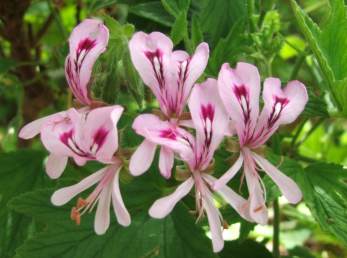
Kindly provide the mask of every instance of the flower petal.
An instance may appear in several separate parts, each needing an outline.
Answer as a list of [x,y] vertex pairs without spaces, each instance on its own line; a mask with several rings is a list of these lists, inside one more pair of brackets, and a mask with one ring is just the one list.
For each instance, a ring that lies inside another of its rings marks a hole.
[[289,202],[295,204],[299,202],[302,198],[302,194],[300,189],[294,181],[289,177],[284,174],[274,166],[268,161],[259,155],[255,153],[252,154],[257,163],[270,177],[278,186],[280,189],[282,193],[287,199]]
[[151,88],[152,91],[158,100],[163,112],[166,113],[166,101],[165,97],[166,93],[166,87],[170,80],[172,72],[170,72],[171,64],[171,55],[173,47],[173,44],[170,38],[159,32],[153,32],[149,34],[142,32],[136,32],[133,36],[129,43],[130,54],[132,62],[146,85]]
[[43,125],[48,121],[56,116],[59,116],[64,115],[65,111],[63,111],[47,116],[43,117],[31,122],[23,127],[20,131],[19,133],[19,137],[23,139],[29,139],[34,137],[39,134]]
[[54,154],[50,154],[47,159],[46,164],[45,166],[47,175],[52,179],[56,179],[60,177],[62,174],[67,164],[68,158],[69,157],[56,155]]
[[194,138],[190,133],[183,129],[179,127],[174,123],[168,121],[164,121],[160,120],[157,116],[150,114],[141,114],[134,120],[133,127],[137,134],[141,135],[150,141],[154,143],[159,145],[164,146],[178,153],[183,157],[192,153],[192,149],[194,144]]
[[106,168],[103,168],[89,176],[83,179],[83,180],[78,183],[74,185],[62,188],[54,192],[51,198],[51,202],[56,206],[60,206],[65,204],[75,197],[75,196],[84,191],[90,187],[98,182],[103,177],[106,170],[107,170],[107,166]]
[[236,174],[241,168],[241,167],[243,163],[243,157],[241,153],[240,155],[233,165],[223,174],[223,176],[218,179],[213,185],[213,189],[217,190],[221,189],[221,187],[225,186]]
[[147,171],[150,167],[153,161],[155,154],[156,146],[157,145],[147,140],[144,140],[138,147],[131,157],[130,159],[129,168],[130,173],[135,176],[138,176],[142,174]]
[[224,245],[224,242],[222,232],[222,228],[219,210],[215,207],[213,201],[211,193],[206,193],[204,197],[202,199],[203,206],[206,212],[210,229],[211,233],[213,249],[214,252],[219,252],[223,249]]
[[83,149],[91,153],[98,160],[104,163],[109,163],[112,159],[114,154],[118,148],[118,140],[117,123],[123,111],[123,107],[117,105],[111,106],[98,108],[94,109],[86,114],[86,120],[82,124],[80,129],[81,131],[81,138],[78,140]]
[[161,147],[160,151],[159,162],[159,167],[161,175],[167,179],[171,177],[171,174],[174,163],[174,152],[168,148],[166,147]]
[[[225,185],[222,185],[216,192],[246,220],[253,222],[253,220],[250,216],[249,214],[248,203],[245,199],[233,191],[232,189]],[[205,174],[207,175],[203,175],[204,178],[211,186],[216,184],[217,180],[217,179],[210,175]]]
[[251,64],[239,62],[235,69],[230,68],[229,64],[225,63],[222,67],[219,74],[218,79],[219,92],[223,102],[231,118],[235,123],[237,132],[239,136],[241,145],[245,143],[254,129],[256,124],[259,113],[260,76],[257,68]]
[[75,27],[70,36],[69,40],[70,52],[66,59],[65,66],[65,72],[68,83],[74,95],[79,102],[88,106],[91,102],[90,93],[88,88],[93,66],[99,55],[105,51],[108,43],[109,36],[109,32],[106,26],[103,25],[102,21],[95,19],[86,19],[77,26]]
[[257,173],[255,170],[249,168],[249,165],[245,163],[245,171],[244,171],[247,183],[248,190],[249,194],[249,213],[251,218],[257,223],[264,225],[267,223],[268,219],[267,209],[265,203],[263,190],[262,190]]
[[194,125],[197,131],[197,147],[198,155],[201,155],[204,151],[208,153],[202,160],[203,164],[202,169],[209,165],[215,150],[223,139],[229,122],[229,118],[221,101],[218,91],[217,81],[213,79],[208,79],[201,84],[197,84],[192,91],[189,101],[189,107]]
[[120,190],[119,185],[119,176],[121,167],[119,166],[114,166],[111,168],[116,170],[112,186],[112,199],[113,207],[118,223],[123,226],[129,226],[131,222],[131,219],[129,213],[126,208],[123,201]]
[[173,193],[165,197],[159,199],[155,201],[149,210],[149,214],[151,217],[160,219],[165,217],[172,211],[174,207],[177,203],[178,202],[189,193],[192,188],[194,184],[194,181],[192,177],[191,177],[185,181],[180,185],[177,188]]
[[107,230],[110,224],[110,207],[111,203],[112,185],[108,184],[101,192],[99,197],[98,204],[95,216],[94,227],[96,234],[100,235],[104,234]]
[[290,81],[285,88],[281,90],[281,81],[277,78],[267,78],[264,83],[263,96],[264,102],[265,104],[258,121],[257,130],[257,140],[252,143],[252,147],[255,148],[265,143],[268,138],[275,132],[280,125],[290,123],[294,121],[304,109],[308,99],[307,91],[304,85],[298,81]]

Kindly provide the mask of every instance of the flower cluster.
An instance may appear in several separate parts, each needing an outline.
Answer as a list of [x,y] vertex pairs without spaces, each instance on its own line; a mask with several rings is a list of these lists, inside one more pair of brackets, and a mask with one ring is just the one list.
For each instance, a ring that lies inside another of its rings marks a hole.
[[[226,64],[222,66],[217,79],[209,78],[201,83],[196,83],[208,64],[209,48],[206,43],[201,43],[192,56],[182,50],[173,50],[173,42],[160,32],[149,33],[136,32],[128,44],[132,62],[143,81],[151,90],[159,103],[160,110],[149,114],[141,114],[133,122],[133,130],[145,138],[130,158],[129,170],[132,175],[139,176],[148,170],[153,161],[157,147],[160,147],[159,162],[159,170],[162,176],[167,179],[171,177],[175,159],[185,163],[187,170],[184,174],[184,180],[173,193],[154,202],[149,211],[150,216],[154,218],[162,218],[168,215],[177,203],[194,189],[196,204],[197,217],[207,216],[212,238],[213,250],[218,253],[223,247],[224,243],[222,235],[222,217],[213,200],[215,194],[220,196],[246,220],[262,224],[267,223],[267,209],[265,203],[265,192],[259,172],[264,171],[279,187],[282,193],[290,203],[298,203],[301,198],[301,192],[293,180],[286,176],[262,156],[258,150],[262,147],[279,126],[293,122],[303,110],[308,99],[305,86],[298,81],[291,81],[283,89],[278,78],[266,78],[263,87],[263,106],[261,112],[259,107],[260,77],[256,67],[247,63],[238,63],[235,69]],[[46,163],[47,174],[52,178],[58,178],[63,172],[70,156],[78,166],[83,166],[87,161],[94,160],[106,165],[103,169],[96,172],[74,185],[60,189],[53,194],[51,200],[54,205],[64,205],[89,187],[98,184],[86,199],[78,198],[76,206],[71,210],[71,217],[78,225],[83,214],[97,206],[94,228],[97,234],[105,234],[110,222],[109,210],[112,203],[118,223],[126,227],[131,223],[130,216],[122,200],[119,187],[119,174],[123,164],[118,152],[118,140],[117,123],[123,111],[122,107],[117,105],[109,106],[92,98],[89,88],[93,65],[99,56],[107,47],[109,35],[107,27],[99,20],[87,19],[74,29],[69,40],[70,52],[66,59],[65,68],[67,82],[80,107],[67,110],[39,119],[23,127],[19,134],[20,138],[29,139],[40,133],[42,143],[50,153]],[[218,179],[212,176],[214,153],[224,138],[234,135],[238,137],[239,157],[227,172]],[[248,189],[248,197],[244,198],[227,186],[228,181],[232,179],[242,166]]]

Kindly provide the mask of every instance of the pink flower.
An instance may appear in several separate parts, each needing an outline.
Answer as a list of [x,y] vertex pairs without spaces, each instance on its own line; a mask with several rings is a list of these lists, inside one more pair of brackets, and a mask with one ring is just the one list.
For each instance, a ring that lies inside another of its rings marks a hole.
[[[191,173],[190,177],[185,181],[171,194],[156,201],[150,208],[149,213],[153,218],[162,218],[168,215],[173,209],[177,202],[187,195],[195,185],[195,192],[196,202],[199,218],[206,212],[212,236],[213,250],[218,253],[224,246],[222,234],[222,220],[221,215],[213,200],[212,187],[214,183],[217,179],[212,176],[207,174],[206,171],[213,158],[213,154],[223,139],[228,122],[228,117],[218,94],[217,81],[213,79],[209,79],[203,83],[195,85],[189,100],[189,108],[191,112],[193,123],[196,130],[196,139],[191,135],[182,129],[176,128],[171,128],[168,123],[164,128],[164,122],[162,122],[162,126],[159,131],[153,130],[148,133],[153,137],[157,137],[162,139],[162,145],[172,147],[187,164]],[[246,219],[251,220],[247,213],[247,202],[230,188],[226,186],[222,186],[217,192],[222,198],[242,215]]]
[[75,27],[70,36],[69,41],[69,47],[70,51],[65,62],[65,73],[68,84],[76,99],[83,105],[90,105],[92,102],[89,90],[89,83],[94,63],[101,53],[105,52],[109,37],[109,32],[106,26],[103,25],[102,21],[95,19],[86,19],[77,26]]
[[278,185],[283,195],[287,198],[290,203],[296,203],[300,201],[302,197],[301,191],[292,179],[286,176],[274,166],[261,156],[255,152],[257,148],[264,144],[277,129],[281,125],[293,122],[299,115],[303,111],[308,98],[305,86],[298,81],[290,81],[285,88],[281,89],[281,81],[276,78],[267,78],[264,83],[263,93],[264,107],[259,115],[260,77],[257,68],[251,64],[243,63],[238,63],[236,69],[231,69],[227,63],[223,65],[219,74],[218,81],[219,92],[228,113],[236,130],[239,139],[240,149],[240,156],[233,166],[214,184],[214,189],[220,189],[225,186],[228,181],[231,180],[240,169],[243,164],[249,195],[249,213],[252,219],[258,223],[265,224],[267,221],[267,211],[264,198],[265,190],[261,183],[261,179],[257,172],[261,169]]
[[58,178],[64,170],[69,157],[73,158],[76,164],[80,166],[84,165],[89,160],[97,160],[106,164],[113,164],[114,155],[118,147],[118,134],[116,125],[123,111],[122,106],[110,106],[108,107],[103,107],[91,110],[88,109],[78,110],[72,108],[66,111],[55,114],[30,123],[23,128],[20,133],[20,137],[27,138],[31,138],[40,133],[41,137],[41,141],[50,154],[46,163],[46,172],[52,178]]
[[[192,57],[182,50],[173,51],[173,44],[171,40],[162,33],[156,32],[148,34],[141,32],[137,32],[129,42],[129,46],[132,62],[146,85],[152,90],[158,101],[162,112],[166,118],[167,122],[162,122],[160,119],[150,115],[140,115],[135,121],[133,125],[134,130],[139,134],[145,137],[145,141],[141,144],[132,157],[130,161],[130,172],[134,175],[139,175],[148,170],[153,160],[156,147],[160,143],[150,137],[146,137],[148,131],[158,130],[162,125],[172,124],[169,127],[173,129],[177,128],[192,88],[195,82],[202,74],[207,64],[209,53],[209,49],[207,43],[200,43]],[[159,166],[161,174],[166,178],[170,177],[174,159],[174,153],[170,147],[161,147],[160,154]]]
[[94,190],[86,199],[78,198],[77,205],[71,210],[71,219],[75,221],[79,226],[81,217],[85,212],[90,212],[97,204],[94,227],[96,234],[104,234],[107,230],[110,224],[110,206],[112,201],[113,207],[118,223],[124,226],[130,225],[131,221],[130,216],[123,202],[119,187],[119,175],[122,162],[117,158],[112,165],[109,165],[87,177],[77,184],[57,190],[51,197],[51,201],[54,205],[59,206],[66,204],[77,195],[86,190],[95,184],[98,184]]

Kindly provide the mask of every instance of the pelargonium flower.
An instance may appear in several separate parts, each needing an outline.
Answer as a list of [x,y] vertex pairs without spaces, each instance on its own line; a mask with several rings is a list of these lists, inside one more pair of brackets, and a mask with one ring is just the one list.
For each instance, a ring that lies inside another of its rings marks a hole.
[[123,111],[122,106],[115,106],[103,107],[90,110],[77,110],[72,108],[67,111],[58,113],[47,117],[41,120],[40,127],[36,127],[37,121],[30,123],[23,128],[20,133],[20,137],[24,135],[28,136],[27,132],[32,132],[33,127],[40,129],[34,132],[36,133],[29,135],[33,137],[40,132],[42,142],[45,147],[50,153],[46,163],[46,172],[52,178],[58,178],[64,170],[69,157],[73,158],[77,165],[82,166],[89,160],[97,160],[106,164],[112,164],[114,155],[118,147],[118,134],[116,125]]
[[244,63],[238,63],[235,69],[230,68],[229,64],[224,64],[221,69],[218,79],[218,86],[221,98],[236,130],[238,136],[240,148],[240,156],[234,164],[214,185],[214,189],[218,190],[225,186],[228,181],[231,180],[240,169],[243,164],[245,178],[247,183],[249,195],[249,213],[252,219],[258,223],[265,224],[268,218],[264,197],[265,191],[261,183],[261,179],[258,172],[261,169],[277,184],[283,194],[290,203],[296,203],[300,201],[302,197],[301,191],[293,180],[284,174],[268,161],[257,153],[257,149],[263,145],[278,128],[279,126],[293,122],[299,115],[303,111],[308,98],[305,86],[299,81],[290,81],[285,88],[281,89],[281,81],[276,78],[267,78],[264,82],[263,94],[264,106],[259,115],[260,76],[256,67],[250,64]]
[[[177,202],[187,195],[194,186],[195,192],[196,204],[199,218],[206,212],[211,231],[213,248],[216,253],[224,247],[224,241],[222,235],[222,218],[220,213],[213,200],[213,193],[212,186],[217,179],[208,174],[208,169],[215,151],[224,137],[225,131],[228,124],[228,117],[218,94],[217,81],[213,79],[209,79],[203,83],[195,85],[189,100],[189,107],[192,117],[194,128],[197,130],[195,139],[190,133],[179,128],[170,128],[169,124],[164,129],[164,121],[159,131],[151,131],[151,137],[162,137],[164,146],[171,146],[186,163],[190,171],[189,177],[171,194],[156,201],[150,208],[149,213],[153,218],[162,218],[168,215],[173,209]],[[217,192],[222,198],[242,215],[245,219],[252,220],[248,217],[246,206],[247,202],[230,188],[226,186],[222,186]]]
[[95,184],[97,184],[96,188],[92,192],[86,199],[78,198],[76,206],[71,209],[71,219],[75,221],[79,226],[81,217],[84,213],[91,211],[97,204],[97,206],[95,217],[94,229],[97,234],[104,234],[107,230],[110,224],[110,206],[112,201],[113,209],[119,224],[126,226],[130,225],[131,221],[130,216],[126,208],[122,199],[119,187],[119,174],[123,163],[116,157],[113,163],[85,178],[77,184],[59,189],[51,196],[51,201],[54,205],[59,206],[66,204],[77,195],[86,190]]
[[[167,121],[175,127],[179,124],[188,98],[192,88],[197,79],[201,76],[207,64],[209,55],[209,49],[207,43],[201,43],[197,48],[194,54],[190,56],[184,51],[178,50],[173,52],[173,44],[170,38],[159,32],[153,32],[149,34],[142,32],[136,32],[129,43],[129,47],[132,61],[135,67],[144,82],[152,91],[159,103],[161,111]],[[137,133],[145,137],[144,141],[138,148],[130,161],[130,172],[134,175],[139,175],[147,171],[153,160],[156,147],[159,143],[147,138],[145,131],[156,125],[149,124],[150,128],[146,128],[137,122],[144,119],[141,114],[134,124],[133,127]],[[169,148],[161,148],[160,155],[159,168],[162,175],[167,178],[170,177],[174,159],[173,151]],[[159,122],[159,119],[153,118],[153,122]],[[141,161],[146,159],[146,163]]]
[[109,36],[109,30],[100,20],[94,19],[86,19],[73,29],[69,39],[69,52],[65,62],[65,73],[68,84],[76,99],[83,105],[90,105],[92,102],[89,89],[89,85],[92,71],[94,64],[99,55],[105,51],[108,44]]

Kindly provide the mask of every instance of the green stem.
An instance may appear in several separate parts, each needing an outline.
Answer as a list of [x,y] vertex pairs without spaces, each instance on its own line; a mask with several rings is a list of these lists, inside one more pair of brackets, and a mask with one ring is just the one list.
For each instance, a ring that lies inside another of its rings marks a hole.
[[321,124],[325,119],[326,118],[320,118],[312,127],[300,141],[296,144],[295,143],[295,148],[298,148],[302,143],[306,141],[309,137]]
[[305,119],[300,125],[296,132],[291,141],[291,147],[294,147],[295,145],[295,143],[298,138],[304,127],[304,126],[308,120],[309,119]]
[[301,67],[304,62],[306,57],[306,53],[304,52],[302,52],[298,57],[295,64],[290,77],[290,80],[292,80],[296,78],[299,71]]
[[273,257],[276,258],[280,258],[279,242],[280,230],[280,209],[278,199],[275,199],[273,202],[274,213],[273,228]]

